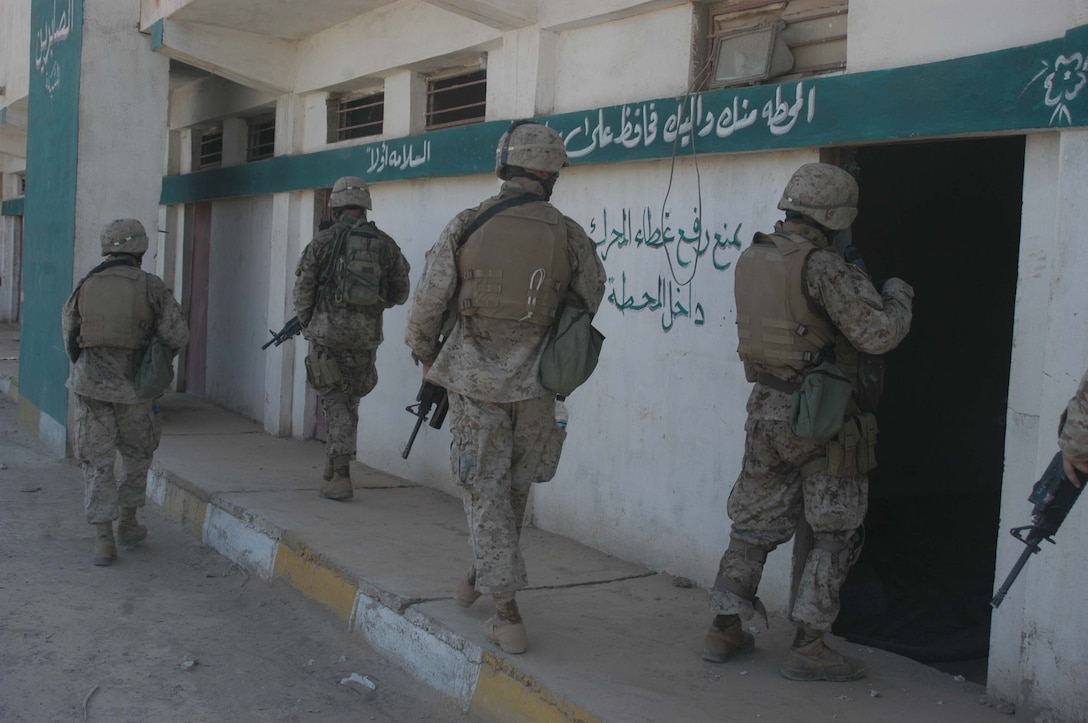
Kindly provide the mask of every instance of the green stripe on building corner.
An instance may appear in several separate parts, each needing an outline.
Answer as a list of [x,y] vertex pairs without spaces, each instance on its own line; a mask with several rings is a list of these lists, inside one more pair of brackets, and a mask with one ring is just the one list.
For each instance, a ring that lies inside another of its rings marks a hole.
[[[1088,73],[1088,25],[1069,30],[1062,38],[1026,46],[927,64],[638,102],[536,118],[562,133],[573,165],[609,163],[702,153],[727,153],[1064,128],[1088,125],[1088,90],[1083,90]],[[161,203],[165,205],[327,187],[342,175],[360,175],[372,182],[490,173],[494,168],[493,147],[509,121],[494,121],[399,138],[271,159],[242,165],[163,178]]]

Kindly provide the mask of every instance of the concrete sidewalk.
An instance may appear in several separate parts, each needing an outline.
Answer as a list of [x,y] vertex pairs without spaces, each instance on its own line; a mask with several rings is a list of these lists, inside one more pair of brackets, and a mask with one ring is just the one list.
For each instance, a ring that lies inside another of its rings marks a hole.
[[[174,394],[160,400],[164,434],[150,474],[148,496],[205,543],[265,579],[296,588],[315,603],[333,610],[345,627],[428,684],[456,700],[479,719],[505,721],[719,721],[723,720],[945,722],[1014,720],[986,704],[984,688],[893,654],[838,641],[840,648],[865,660],[870,677],[852,684],[794,683],[779,677],[777,667],[791,640],[793,628],[786,620],[772,618],[770,629],[758,630],[756,651],[720,666],[702,661],[699,654],[710,615],[705,589],[676,586],[674,579],[529,526],[522,541],[532,587],[517,596],[529,635],[529,653],[508,657],[484,639],[482,628],[492,609],[486,595],[467,611],[453,602],[452,593],[471,563],[461,502],[454,497],[354,463],[355,499],[343,504],[317,496],[324,460],[322,444],[267,436],[255,423],[196,398]],[[11,339],[6,327],[0,329],[0,357]],[[18,390],[12,381],[3,390]]]

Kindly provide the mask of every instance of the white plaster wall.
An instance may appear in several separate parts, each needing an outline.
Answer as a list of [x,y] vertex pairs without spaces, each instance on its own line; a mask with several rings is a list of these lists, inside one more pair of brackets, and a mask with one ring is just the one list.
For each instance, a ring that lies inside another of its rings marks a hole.
[[[676,7],[613,22],[558,33],[556,53],[554,112],[561,112],[619,104],[628,101],[682,95],[688,91],[693,13],[688,5]],[[656,48],[664,52],[647,52]]]
[[[997,561],[998,585],[1024,548],[1006,534],[1010,527],[1030,522],[1030,507],[1026,500],[1032,485],[1056,451],[1057,422],[1088,363],[1088,293],[1082,281],[1088,271],[1088,254],[1083,245],[1083,232],[1088,216],[1081,199],[1088,153],[1088,131],[1069,131],[1031,136],[1026,151],[1024,214],[1012,363],[1001,524]],[[1081,540],[1088,534],[1088,517],[1080,507],[1073,509],[1056,538],[1057,546],[1044,545],[1042,553],[1033,557],[1000,609],[993,614],[989,686],[1000,696],[1018,702],[1020,709],[1049,714],[1060,720],[1082,720],[1087,709],[1081,673],[1088,661],[1083,641],[1088,638],[1088,620],[1077,613],[1088,593],[1088,576],[1083,563]]]
[[0,96],[0,107],[5,107],[17,100],[25,98],[29,95],[29,75],[31,67],[30,53],[31,31],[30,23],[31,15],[31,0],[5,0],[0,5],[0,86],[7,86],[4,95]]
[[205,398],[258,422],[264,419],[265,387],[265,353],[259,348],[267,340],[269,293],[269,243],[274,215],[272,196],[259,196],[216,202],[212,209]]
[[1088,2],[1084,0],[909,0],[850,0],[848,20],[848,73],[931,62],[1035,43],[1062,36],[1067,28],[1088,22]]
[[138,218],[149,232],[150,246],[144,261],[145,268],[153,271],[158,247],[157,223],[166,132],[168,85],[168,60],[148,51],[148,39],[137,32],[134,19],[139,15],[139,0],[118,0],[108,3],[85,3],[80,88],[74,279],[80,278],[101,259],[100,232],[107,222],[120,217]]

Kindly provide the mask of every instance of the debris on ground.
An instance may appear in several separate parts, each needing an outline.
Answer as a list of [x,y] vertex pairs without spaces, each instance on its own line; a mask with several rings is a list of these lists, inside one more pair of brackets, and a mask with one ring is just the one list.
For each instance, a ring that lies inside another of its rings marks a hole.
[[368,676],[361,676],[357,673],[352,673],[351,675],[340,680],[340,684],[349,687],[363,695],[364,700],[371,700],[376,694],[376,683]]

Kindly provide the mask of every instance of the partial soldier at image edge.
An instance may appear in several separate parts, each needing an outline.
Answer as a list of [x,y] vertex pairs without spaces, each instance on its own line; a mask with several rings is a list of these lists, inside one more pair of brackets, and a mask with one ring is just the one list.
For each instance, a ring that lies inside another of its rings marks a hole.
[[1074,395],[1068,404],[1062,416],[1059,428],[1058,444],[1062,453],[1064,470],[1067,477],[1077,488],[1082,485],[1075,470],[1088,474],[1088,371],[1086,371],[1080,382]]

